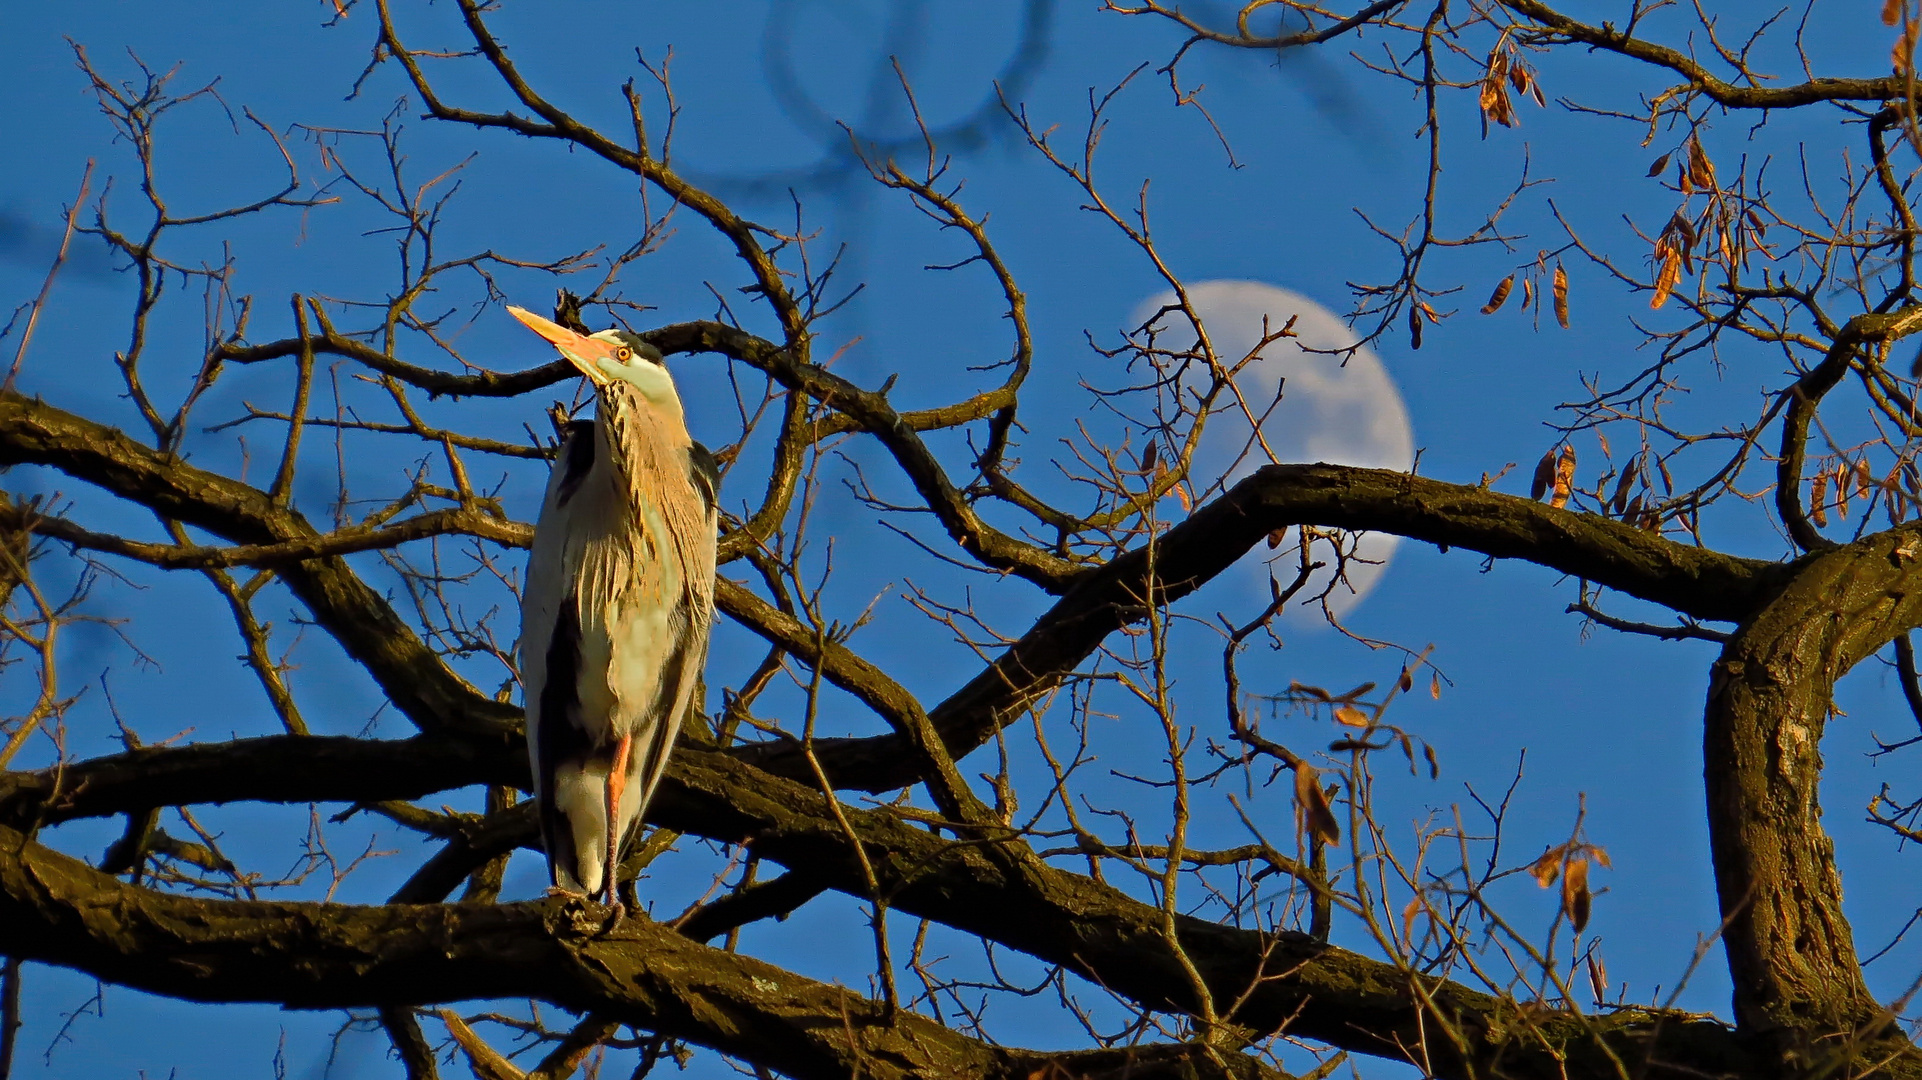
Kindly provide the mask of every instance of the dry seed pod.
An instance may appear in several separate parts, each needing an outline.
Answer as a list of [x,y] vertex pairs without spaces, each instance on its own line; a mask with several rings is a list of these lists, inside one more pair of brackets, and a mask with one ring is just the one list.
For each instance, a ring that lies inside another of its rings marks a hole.
[[1580,934],[1585,928],[1590,916],[1592,897],[1587,882],[1588,859],[1577,858],[1569,861],[1563,875],[1562,897],[1564,911],[1570,919],[1576,933]]
[[1511,62],[1509,73],[1510,82],[1517,93],[1528,93],[1529,81],[1526,65]]
[[1618,516],[1623,512],[1630,492],[1639,473],[1639,456],[1631,458],[1625,466],[1616,486],[1611,502]]
[[1141,471],[1145,473],[1154,471],[1158,457],[1158,442],[1150,440],[1144,448],[1141,455]]
[[1885,26],[1896,26],[1900,20],[1905,0],[1884,0],[1881,16],[1882,21]]
[[1411,305],[1408,311],[1407,319],[1411,342],[1411,349],[1418,350],[1422,347],[1423,321],[1419,310]]
[[1336,720],[1343,725],[1352,727],[1365,728],[1372,726],[1372,721],[1366,713],[1351,705],[1343,705],[1336,709],[1334,715]]
[[1671,151],[1658,157],[1645,175],[1649,178],[1654,178],[1659,176],[1665,171],[1673,152]]
[[1689,148],[1688,175],[1693,184],[1705,191],[1715,191],[1717,186],[1714,168],[1708,156],[1697,139],[1691,138]]
[[1540,501],[1554,482],[1556,465],[1556,448],[1551,447],[1538,463],[1531,483],[1530,496],[1532,500]]
[[1844,520],[1848,517],[1850,505],[1850,471],[1845,463],[1838,463],[1834,473],[1838,518]]
[[1656,255],[1661,261],[1661,266],[1654,284],[1650,305],[1651,309],[1659,309],[1665,305],[1681,274],[1682,264],[1682,254],[1671,244],[1663,240],[1657,242]]
[[1480,310],[1482,314],[1487,315],[1495,313],[1504,305],[1514,284],[1515,274],[1510,274],[1495,287],[1488,301]]
[[1859,459],[1855,465],[1855,481],[1857,497],[1867,498],[1872,490],[1876,485],[1875,479],[1866,459]]
[[1556,319],[1563,329],[1570,329],[1570,322],[1568,300],[1568,279],[1562,264],[1558,261],[1553,274],[1553,302]]
[[[1437,754],[1432,744],[1424,744],[1424,755],[1429,767],[1431,780],[1439,779],[1439,766]],[[1435,686],[1435,696],[1439,698],[1439,686],[1438,681]]]
[[1698,237],[1694,224],[1679,209],[1672,217],[1666,228],[1675,232],[1682,237],[1684,252],[1696,244]]
[[1425,301],[1417,301],[1417,305],[1423,314],[1430,322],[1438,324],[1441,320],[1441,317],[1437,311]]
[[1528,278],[1524,278],[1522,282],[1523,288],[1523,295],[1521,303],[1521,310],[1527,310],[1531,303],[1533,298],[1533,292],[1532,279]]
[[1608,988],[1608,984],[1605,966],[1596,953],[1590,951],[1585,962],[1590,984],[1596,1004],[1601,1006],[1605,1001]]
[[1572,493],[1572,485],[1576,464],[1576,455],[1571,444],[1564,443],[1556,463],[1552,493],[1549,502],[1552,507],[1561,508],[1566,505]]
[[1399,690],[1404,693],[1411,692],[1413,684],[1412,672],[1409,668],[1404,668],[1401,673],[1398,682]]
[[1336,844],[1339,840],[1339,829],[1327,796],[1319,783],[1317,770],[1305,762],[1297,761],[1293,766],[1295,773],[1295,797],[1302,824],[1315,838],[1326,844]]
[[1826,508],[1826,501],[1828,478],[1827,473],[1817,473],[1811,480],[1810,504],[1812,508],[1811,517],[1816,526],[1824,526],[1828,524]]
[[1498,52],[1490,55],[1487,71],[1481,85],[1479,103],[1485,122],[1490,121],[1505,127],[1514,125],[1515,119],[1506,84],[1509,67],[1509,59],[1506,53]]

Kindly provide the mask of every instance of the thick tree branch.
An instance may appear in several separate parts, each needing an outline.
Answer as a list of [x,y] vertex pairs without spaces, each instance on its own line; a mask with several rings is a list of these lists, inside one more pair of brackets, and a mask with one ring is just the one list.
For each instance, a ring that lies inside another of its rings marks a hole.
[[1784,392],[1790,400],[1784,418],[1775,492],[1776,510],[1796,543],[1807,552],[1835,547],[1834,542],[1822,536],[1803,511],[1800,496],[1809,432],[1823,397],[1838,384],[1863,345],[1889,343],[1922,328],[1922,305],[1913,305],[1899,311],[1885,314],[1868,313],[1851,318],[1838,332],[1823,359]]
[[[849,895],[868,895],[867,875],[848,845],[843,817],[859,836],[890,905],[1068,968],[1151,1009],[1183,1011],[1195,1008],[1182,963],[1166,942],[1161,910],[1090,878],[1033,861],[998,857],[992,845],[946,840],[883,810],[844,807],[838,818],[822,794],[806,785],[775,778],[718,753],[680,750],[648,816],[651,823],[692,835],[748,844],[756,854]],[[1554,1056],[1566,1056],[1571,1076],[1610,1076],[1609,1053],[1640,1061],[1640,1054],[1715,1072],[1733,1068],[1740,1056],[1720,1025],[1630,1010],[1601,1021],[1548,1012],[1523,1021],[1499,1000],[1454,984],[1428,980],[1296,934],[1267,934],[1185,917],[1177,921],[1181,948],[1221,1001],[1244,1000],[1232,1021],[1262,1031],[1279,1029],[1355,1051],[1400,1059],[1447,1027],[1463,1033],[1470,1056],[1456,1059],[1439,1041],[1428,1046],[1441,1076],[1465,1077],[1498,1065],[1510,1076],[1553,1076]],[[372,801],[410,793],[412,762],[434,760],[429,739],[383,745],[282,736],[211,747],[148,751],[144,767],[174,777],[166,791],[148,783],[124,756],[71,766],[73,793],[52,806],[39,803],[49,784],[0,791],[0,820],[10,822],[123,812],[144,799],[194,798],[190,791],[249,791],[248,796],[276,802],[275,786],[253,780],[275,757],[317,743],[330,744],[309,768]],[[518,808],[488,819],[475,832],[493,852],[535,842],[532,816]],[[402,763],[384,774],[385,790],[374,790],[357,774],[381,757]],[[510,750],[483,768],[492,774],[525,769],[524,757]],[[287,797],[302,802],[319,796],[305,788]],[[160,768],[171,755],[184,759],[178,767]]]
[[1922,623],[1922,528],[1909,525],[1815,556],[1777,598],[1732,636],[1711,673],[1704,744],[1710,835],[1739,1025],[1771,1042],[1777,1051],[1812,1066],[1831,1051],[1821,1040],[1838,1035],[1875,1037],[1891,1020],[1866,988],[1844,911],[1832,843],[1820,825],[1821,738],[1833,704],[1833,685],[1854,665]]
[[1210,1056],[1179,1046],[1052,1054],[989,1046],[911,1012],[885,1017],[883,1006],[840,987],[828,986],[751,958],[700,945],[659,924],[635,916],[610,929],[598,912],[555,899],[536,903],[358,906],[191,899],[128,886],[0,826],[0,954],[74,967],[109,981],[192,1001],[267,1001],[299,1008],[393,1007],[492,997],[533,997],[697,1043],[799,1077],[917,1080],[929,1076],[1023,1079],[1057,1064],[1071,1075],[1125,1071],[1136,1077],[1275,1075],[1244,1058],[1225,1069],[1210,1066]]
[[[1159,538],[1153,549],[1137,548],[1088,573],[986,670],[928,713],[954,758],[965,757],[1076,669],[1111,633],[1142,618],[1152,579],[1155,603],[1179,600],[1226,569],[1276,529],[1302,524],[1381,532],[1546,566],[1701,619],[1738,621],[1754,611],[1789,577],[1789,567],[1685,545],[1610,518],[1558,509],[1516,496],[1389,471],[1319,464],[1266,466]],[[881,792],[915,783],[895,735],[818,741],[813,750],[838,787]],[[739,751],[743,758],[780,775],[802,776],[802,754],[797,747],[771,743]]]
[[1727,108],[1782,109],[1829,101],[1882,101],[1904,97],[1904,82],[1896,76],[1863,79],[1814,78],[1802,83],[1777,87],[1735,85],[1718,78],[1690,56],[1671,48],[1635,37],[1607,23],[1597,27],[1572,19],[1538,0],[1501,0],[1502,6],[1527,17],[1562,40],[1592,46],[1660,67],[1682,76],[1688,86]]

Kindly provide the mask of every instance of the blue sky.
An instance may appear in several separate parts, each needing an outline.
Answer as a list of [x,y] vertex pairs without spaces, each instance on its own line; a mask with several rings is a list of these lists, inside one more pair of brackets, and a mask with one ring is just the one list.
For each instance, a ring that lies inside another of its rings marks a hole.
[[[820,115],[894,137],[910,133],[884,63],[895,53],[935,126],[976,113],[1017,39],[1017,6],[804,2],[790,8],[777,45],[813,107],[797,110],[769,87],[765,4],[510,4],[492,23],[535,83],[582,117],[622,129],[618,84],[634,72],[631,49],[674,60],[679,168],[764,220],[791,222],[795,192],[823,251],[848,243],[842,278],[867,289],[821,328],[821,356],[846,347],[837,369],[866,386],[899,372],[902,405],[943,401],[973,385],[966,367],[1004,356],[1008,332],[986,275],[923,272],[961,250],[900,200],[851,171]],[[1527,749],[1509,842],[1528,853],[1565,838],[1584,794],[1589,837],[1614,855],[1594,919],[1613,976],[1636,1000],[1674,982],[1716,917],[1700,803],[1700,713],[1712,645],[1624,638],[1562,613],[1574,590],[1550,571],[1407,543],[1351,625],[1361,634],[1435,650],[1448,691],[1399,706],[1394,718],[1439,748],[1443,779],[1388,781],[1384,818],[1399,824],[1506,785]],[[312,141],[290,125],[366,129],[400,116],[416,183],[467,159],[448,217],[447,245],[546,257],[629,236],[638,218],[629,177],[557,147],[423,122],[390,66],[346,100],[372,46],[371,10],[325,27],[329,5],[72,4],[13,7],[0,51],[9,159],[0,169],[0,297],[10,307],[33,296],[87,160],[112,177],[115,220],[139,217],[131,157],[97,112],[65,39],[84,45],[104,72],[132,78],[128,48],[155,69],[181,64],[176,89],[213,81],[235,116],[245,107],[286,140],[309,183],[326,180]],[[1200,51],[1185,69],[1234,147],[1234,168],[1197,110],[1177,108],[1152,69],[1123,92],[1099,162],[1104,188],[1127,205],[1145,178],[1161,253],[1183,278],[1262,280],[1346,311],[1346,282],[1391,277],[1393,250],[1369,234],[1355,208],[1398,230],[1416,209],[1424,156],[1409,95],[1335,54],[1290,59]],[[1516,183],[1523,170],[1554,181],[1523,196],[1505,224],[1524,240],[1449,256],[1440,276],[1464,282],[1463,315],[1432,329],[1419,353],[1393,334],[1378,349],[1410,412],[1422,474],[1465,483],[1520,462],[1500,487],[1517,492],[1553,435],[1542,425],[1590,372],[1619,378],[1642,365],[1626,315],[1646,309],[1572,261],[1574,328],[1538,330],[1514,306],[1489,319],[1471,313],[1493,282],[1539,249],[1561,245],[1546,203],[1584,209],[1597,241],[1639,259],[1620,214],[1660,225],[1666,199],[1642,173],[1671,137],[1643,150],[1633,126],[1524,104],[1521,127],[1479,138],[1466,97],[1450,106],[1444,228],[1460,230]],[[963,199],[988,225],[1028,295],[1038,341],[1025,453],[1036,465],[1089,409],[1080,381],[1112,386],[1122,375],[1086,341],[1112,345],[1126,318],[1161,282],[993,113],[952,147]],[[62,666],[93,693],[76,716],[75,753],[111,751],[105,693],[151,741],[191,727],[195,739],[271,730],[256,683],[231,659],[232,629],[211,590],[135,575],[95,596],[155,662],[140,664],[105,630],[77,631]],[[166,1002],[108,987],[103,1018],[85,1017],[46,1055],[62,1017],[94,993],[91,978],[32,967],[23,1077],[211,1077],[265,1074],[280,1051],[292,1076],[322,1076],[338,1016]],[[183,241],[182,258],[214,259],[228,243],[257,306],[253,338],[285,335],[289,293],[381,297],[394,279],[386,240],[362,234],[379,222],[351,197],[338,207],[280,211]],[[1906,917],[1915,874],[1856,813],[1886,775],[1865,758],[1869,730],[1900,731],[1907,722],[1883,666],[1871,661],[1844,684],[1824,791],[1862,952],[1873,952]],[[953,577],[857,516],[835,526],[835,602],[850,615],[886,591],[857,646],[935,700],[970,670],[901,598],[904,576],[955,597],[970,581]],[[95,249],[82,247],[54,291],[21,382],[58,405],[121,424],[135,419],[112,378],[132,291]],[[1057,4],[1023,102],[1072,145],[1085,122],[1087,93],[1167,58],[1177,41],[1162,24],[1101,14],[1078,2]],[[260,197],[278,182],[272,141],[203,100],[163,128],[162,182],[181,214]],[[712,315],[707,283],[739,284],[723,248],[687,215],[666,250],[627,278],[663,323]],[[1324,631],[1292,626],[1282,650],[1248,655],[1243,679],[1276,690],[1293,680],[1334,687],[1393,677],[1399,661]],[[305,642],[294,684],[318,730],[404,729],[325,647]],[[862,978],[843,956],[864,933],[845,904],[822,903],[765,938],[761,954],[821,977]],[[1620,60],[1569,53],[1542,63],[1551,95],[1626,107],[1657,83]],[[1767,357],[1696,376],[1691,415],[1737,417],[1781,364]],[[541,360],[536,342],[493,310],[459,332],[472,360],[505,370]],[[1219,737],[1218,648],[1200,639],[1179,656],[1189,722]],[[153,377],[198,365],[201,310],[184,295],[160,315]],[[305,808],[209,810],[241,850],[278,851]],[[199,413],[206,423],[279,398],[275,371],[231,371]],[[92,525],[151,528],[51,475],[17,469],[8,490],[65,492]],[[676,368],[696,433],[728,408],[715,367],[693,359]],[[438,416],[509,433],[539,420],[533,402],[434,404]],[[344,1036],[331,1075],[398,1076],[378,1032]],[[1835,75],[1872,72],[1883,48],[1837,30],[1813,39]],[[1044,599],[1024,587],[978,582],[1000,630],[1018,632]],[[1732,518],[1714,541],[1746,554],[1779,555],[1780,540],[1753,516]],[[1717,954],[1701,967],[1684,1004],[1723,1012],[1727,980]],[[1223,581],[1189,602],[1189,613],[1249,612],[1245,581]],[[448,10],[423,6],[403,24],[419,47],[454,40]],[[1910,948],[1868,969],[1879,993],[1905,989],[1922,957]],[[96,857],[118,825],[98,822],[54,834],[62,849]],[[232,436],[195,436],[196,461],[237,469],[243,450]],[[408,871],[404,856],[372,867],[353,898],[375,899]],[[1765,135],[1833,141],[1825,120],[1786,117]],[[392,486],[409,461],[355,460],[368,487]],[[484,80],[449,76],[448,92],[483,106],[501,102]],[[1009,1036],[1057,1046],[1074,1032],[1010,1020]],[[541,309],[553,283],[509,274],[516,301]],[[319,517],[332,493],[325,460],[299,501]],[[539,475],[509,474],[505,491],[531,517]],[[759,651],[723,632],[719,663],[752,664]],[[1549,895],[1515,892],[1516,909],[1545,926]],[[1203,816],[1223,844],[1234,834],[1225,804]],[[521,859],[509,886],[532,892],[539,870]],[[365,169],[369,146],[349,137],[339,151]],[[289,601],[273,616],[291,645],[296,611]],[[1153,753],[1118,737],[1111,763]],[[1731,152],[1747,135],[1735,120],[1716,132]],[[418,851],[389,830],[382,845]],[[726,1074],[710,1057],[697,1075]]]

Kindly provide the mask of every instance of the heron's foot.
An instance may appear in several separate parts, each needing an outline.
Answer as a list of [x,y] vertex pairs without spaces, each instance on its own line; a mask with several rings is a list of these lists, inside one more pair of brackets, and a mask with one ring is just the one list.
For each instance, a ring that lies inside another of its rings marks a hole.
[[625,917],[625,907],[616,891],[610,887],[604,891],[599,901],[607,910],[607,919],[603,931],[615,929]]
[[607,905],[607,920],[604,926],[603,932],[611,931],[619,926],[626,916],[626,910],[624,904],[617,898],[611,904]]

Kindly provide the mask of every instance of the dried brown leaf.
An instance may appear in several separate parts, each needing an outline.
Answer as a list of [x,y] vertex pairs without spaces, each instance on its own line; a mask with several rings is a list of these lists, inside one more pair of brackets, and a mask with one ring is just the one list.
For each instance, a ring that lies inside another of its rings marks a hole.
[[[1424,756],[1429,767],[1431,780],[1439,779],[1439,764],[1437,754],[1432,744],[1424,743]],[[1436,696],[1439,697],[1439,687],[1436,683]]]
[[1658,157],[1645,175],[1650,178],[1658,177],[1665,171],[1672,156],[1673,150]]
[[1893,27],[1901,21],[1901,15],[1905,0],[1885,0],[1881,13],[1881,19],[1884,25]]
[[1155,471],[1158,458],[1159,446],[1158,442],[1150,440],[1143,449],[1141,456],[1141,472],[1146,473]]
[[1587,882],[1589,861],[1584,858],[1576,858],[1568,861],[1564,871],[1562,883],[1562,900],[1564,912],[1570,919],[1576,933],[1580,934],[1585,928],[1590,916],[1592,897]]
[[1278,548],[1286,539],[1288,529],[1284,528],[1279,528],[1269,532],[1267,536],[1267,547],[1271,550]]
[[1565,507],[1573,491],[1573,481],[1576,465],[1576,454],[1571,444],[1564,443],[1556,462],[1552,492],[1548,503],[1553,507],[1561,508]]
[[1810,499],[1812,520],[1818,526],[1826,526],[1828,523],[1826,503],[1827,499],[1828,473],[1819,471],[1812,479]]
[[1431,684],[1430,691],[1432,699],[1439,700],[1441,693],[1441,685],[1438,672],[1431,676]]
[[1340,831],[1327,796],[1320,784],[1317,770],[1305,762],[1298,761],[1295,765],[1295,798],[1302,825],[1313,836],[1325,844],[1339,843]]
[[1542,888],[1549,888],[1554,884],[1560,873],[1566,846],[1559,846],[1546,851],[1528,867],[1527,871]]
[[1365,728],[1372,726],[1372,720],[1364,711],[1352,705],[1342,705],[1336,709],[1334,715],[1336,720],[1343,725],[1352,727]]
[[1413,934],[1413,928],[1416,917],[1422,913],[1424,907],[1423,898],[1418,894],[1409,901],[1402,911],[1401,922],[1403,942],[1408,949],[1412,951],[1414,947]]

